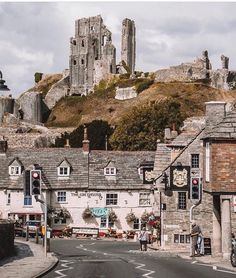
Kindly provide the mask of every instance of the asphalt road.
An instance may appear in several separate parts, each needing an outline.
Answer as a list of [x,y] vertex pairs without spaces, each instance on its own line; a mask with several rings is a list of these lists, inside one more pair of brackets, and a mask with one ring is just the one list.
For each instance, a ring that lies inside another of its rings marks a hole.
[[155,251],[149,251],[145,252],[138,251],[139,247],[138,243],[113,241],[91,240],[53,239],[51,242],[51,251],[55,252],[59,259],[58,266],[44,277],[51,278],[67,277],[76,278],[137,278],[141,277],[152,278],[216,278],[223,278],[236,277],[236,274],[228,273],[227,271],[219,272],[212,269],[212,266],[199,264],[198,263],[192,264],[190,260],[184,260],[172,254],[165,254]]

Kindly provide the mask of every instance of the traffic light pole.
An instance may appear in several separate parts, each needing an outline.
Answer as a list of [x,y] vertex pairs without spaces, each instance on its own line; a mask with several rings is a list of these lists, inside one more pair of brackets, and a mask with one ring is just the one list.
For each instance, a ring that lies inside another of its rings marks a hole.
[[44,241],[45,255],[47,258],[47,204],[46,200],[44,201],[39,199],[37,194],[36,196],[35,194],[35,198],[36,202],[39,202],[43,204],[44,206],[45,211],[44,212],[45,217],[44,226],[44,233],[45,231],[44,237]]

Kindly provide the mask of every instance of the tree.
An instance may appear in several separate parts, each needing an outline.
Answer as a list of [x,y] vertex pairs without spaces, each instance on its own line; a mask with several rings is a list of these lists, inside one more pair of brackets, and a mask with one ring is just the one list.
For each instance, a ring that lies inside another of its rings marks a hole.
[[145,150],[156,150],[156,142],[158,138],[163,142],[164,134],[164,130],[166,127],[170,127],[174,122],[177,129],[178,130],[182,123],[184,119],[184,115],[181,111],[181,104],[173,99],[167,99],[163,101],[158,103],[146,104],[140,107],[136,107],[132,109],[130,113],[126,114],[120,121],[118,125],[110,139],[110,142],[113,149],[120,150],[128,150],[132,151]]
[[[108,122],[100,120],[95,120],[90,123],[86,124],[88,136],[88,138],[90,141],[90,149],[103,150],[105,150],[106,144],[106,137],[107,135],[108,148],[109,150],[110,146],[108,140],[112,133],[113,133],[113,129],[108,123]],[[69,139],[71,147],[78,148],[82,147],[82,143],[84,134],[84,125],[81,125],[71,133],[66,133],[66,132],[59,137],[56,138],[54,147],[64,147],[67,138],[68,139]]]

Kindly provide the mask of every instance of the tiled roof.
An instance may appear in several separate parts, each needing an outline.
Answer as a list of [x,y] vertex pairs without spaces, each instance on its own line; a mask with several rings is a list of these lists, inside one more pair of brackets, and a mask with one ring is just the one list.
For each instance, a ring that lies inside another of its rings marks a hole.
[[171,149],[166,146],[166,144],[157,144],[157,148],[155,156],[154,173],[156,178],[157,177],[164,171],[166,167],[168,167],[171,162]]
[[217,140],[218,139],[236,139],[236,111],[232,111],[225,116],[222,121],[205,133],[204,138],[213,138]]
[[[88,186],[92,189],[114,188],[119,189],[133,189],[144,188],[148,186],[143,184],[138,174],[138,168],[140,164],[146,161],[154,161],[155,152],[139,152],[93,151],[88,155],[83,153],[82,149],[72,148],[56,148],[34,149],[22,149],[8,149],[6,156],[2,155],[0,157],[0,188],[23,189],[24,179],[23,174],[17,179],[9,178],[8,169],[9,162],[18,157],[26,170],[33,166],[34,164],[38,164],[42,169],[42,178],[44,183],[47,188],[57,189],[62,188],[72,189],[77,188],[88,188]],[[69,178],[59,178],[57,175],[57,166],[66,158],[72,167],[72,171]],[[109,161],[113,161],[117,170],[117,174],[115,179],[107,179],[104,175],[104,169]]]

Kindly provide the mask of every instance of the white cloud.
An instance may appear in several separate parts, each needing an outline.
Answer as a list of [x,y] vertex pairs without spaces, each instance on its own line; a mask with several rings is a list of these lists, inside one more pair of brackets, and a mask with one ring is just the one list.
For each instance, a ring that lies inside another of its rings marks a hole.
[[101,14],[105,24],[112,32],[113,42],[117,49],[117,56],[120,57],[121,31],[122,20],[127,17],[135,20],[137,35],[137,63],[137,69],[147,71],[176,65],[182,62],[192,62],[203,50],[207,49],[214,68],[220,66],[220,55],[224,54],[230,57],[230,67],[236,70],[236,21],[235,17],[236,11],[236,3],[232,2],[225,3],[221,2],[132,2],[53,2],[47,3],[32,2],[2,3],[0,6],[0,68],[9,87],[17,94],[21,93],[32,86],[35,72],[62,72],[64,68],[68,68],[69,60],[69,38],[74,36],[74,21],[79,18]]

